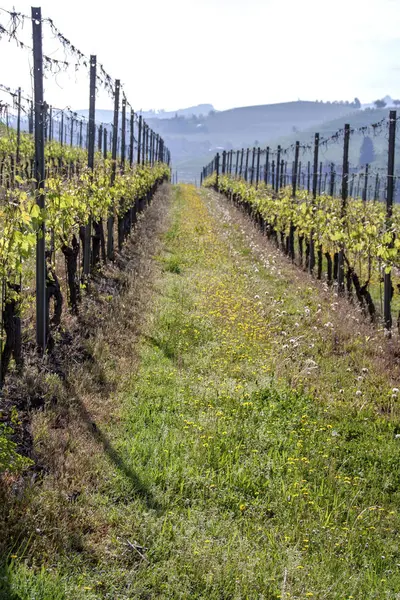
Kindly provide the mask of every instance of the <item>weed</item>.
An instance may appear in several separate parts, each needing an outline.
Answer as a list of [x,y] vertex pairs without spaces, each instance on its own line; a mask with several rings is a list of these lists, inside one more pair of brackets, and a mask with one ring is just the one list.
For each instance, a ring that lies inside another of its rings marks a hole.
[[164,263],[165,272],[166,271],[171,273],[180,274],[181,272],[181,263],[180,259],[176,256],[172,256],[172,257],[165,258]]

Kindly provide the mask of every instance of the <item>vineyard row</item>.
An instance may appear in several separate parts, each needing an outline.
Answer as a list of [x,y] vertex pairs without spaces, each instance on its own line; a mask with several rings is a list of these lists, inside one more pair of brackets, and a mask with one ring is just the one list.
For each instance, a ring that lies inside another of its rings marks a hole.
[[[66,294],[70,311],[77,313],[83,290],[90,291],[91,276],[100,273],[105,262],[114,260],[116,244],[120,249],[144,209],[151,200],[159,185],[170,178],[170,154],[164,143],[133,110],[127,120],[128,103],[119,80],[112,81],[93,54],[88,60],[55,26],[52,20],[42,18],[40,7],[31,10],[34,94],[29,135],[21,131],[21,93],[17,94],[17,115],[16,130],[2,128],[0,139],[0,275],[2,311],[1,336],[1,381],[13,360],[17,368],[21,366],[23,357],[23,329],[27,329],[25,340],[30,344],[29,331],[35,322],[36,346],[43,353],[52,347],[60,329]],[[50,23],[54,35],[77,56],[81,66],[89,70],[89,112],[86,149],[80,130],[77,141],[73,134],[74,123],[71,119],[70,143],[66,144],[64,128],[59,127],[60,139],[56,141],[52,114],[44,99],[43,78],[45,65],[57,62],[43,54],[42,25]],[[114,99],[114,117],[111,130],[102,124],[100,129],[96,128],[95,115],[97,86],[102,82]],[[29,17],[19,13],[11,13],[18,16],[17,26]],[[10,37],[15,38],[17,28],[11,28]],[[110,151],[107,142],[108,133],[111,140]],[[137,123],[137,136],[133,131]],[[122,106],[122,127],[120,112]]]
[[[294,154],[291,173],[291,186],[287,185],[284,167],[280,159],[281,148],[275,153],[276,161],[270,165],[267,151],[263,178],[259,177],[261,152],[253,149],[252,166],[242,171],[240,160],[233,169],[229,153],[223,153],[221,162],[219,153],[201,173],[202,185],[213,187],[243,207],[257,222],[268,237],[295,262],[321,280],[325,274],[328,285],[336,285],[339,293],[352,298],[354,293],[364,311],[374,322],[380,312],[383,317],[384,324],[389,333],[392,327],[392,309],[400,309],[400,297],[394,290],[400,291],[400,208],[393,205],[395,144],[397,119],[395,111],[391,111],[388,122],[388,165],[386,177],[386,202],[367,201],[368,167],[364,172],[363,192],[361,197],[352,197],[349,193],[349,182],[351,178],[349,163],[350,126],[346,124],[343,130],[343,164],[340,181],[341,187],[339,198],[335,195],[334,180],[330,179],[329,189],[321,189],[321,182],[318,157],[320,146],[318,133],[315,137],[313,171],[309,175],[308,185],[304,189],[299,175],[300,143],[296,142],[293,148]],[[249,151],[238,151],[237,157],[251,154]]]

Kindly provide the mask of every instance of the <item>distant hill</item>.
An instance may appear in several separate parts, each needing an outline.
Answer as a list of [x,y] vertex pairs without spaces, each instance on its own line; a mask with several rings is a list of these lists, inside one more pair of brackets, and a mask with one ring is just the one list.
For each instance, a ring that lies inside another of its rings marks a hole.
[[[349,123],[351,127],[355,129],[376,123],[389,116],[390,107],[386,107],[382,109],[369,109],[353,111],[339,118],[321,123],[316,127],[311,127],[289,136],[281,136],[273,140],[272,146],[275,147],[280,143],[285,148],[298,140],[302,143],[312,142],[316,132],[320,133],[320,138],[325,138],[330,136],[343,127],[345,123]],[[387,163],[387,153],[388,143],[386,130],[376,130],[376,136],[372,132],[367,134],[355,132],[350,136],[349,159],[351,165],[355,166],[359,165],[360,151],[365,135],[369,135],[373,143],[375,156],[374,166],[379,167],[384,167]],[[320,160],[327,162],[333,162],[341,164],[343,157],[343,145],[340,141],[339,143],[331,143],[328,148],[323,148],[320,154]]]
[[[322,123],[340,120],[350,114],[366,114],[353,104],[342,102],[320,102],[297,101],[282,103],[243,107],[222,111],[215,111],[210,103],[169,112],[153,112],[149,111],[142,113],[151,127],[163,137],[172,154],[173,165],[178,169],[183,180],[192,181],[198,176],[199,166],[206,163],[217,150],[227,150],[256,145],[272,145],[278,139],[296,137],[299,133],[312,131]],[[96,116],[97,121],[111,122],[113,117],[112,111],[98,110]],[[87,111],[77,111],[81,114],[87,115]]]
[[349,103],[331,103],[299,101],[284,103],[237,108],[224,111],[213,112],[204,118],[176,118],[164,120],[149,119],[149,123],[152,128],[163,136],[172,153],[173,164],[177,167],[183,179],[189,181],[198,176],[198,166],[201,161],[205,162],[218,150],[227,150],[256,145],[266,145],[280,137],[289,136],[293,133],[317,126],[322,122],[338,119],[350,113],[362,112]]
[[[262,148],[268,145],[275,149],[279,143],[284,149],[299,140],[302,144],[312,143],[316,132],[320,134],[321,139],[330,136],[343,127],[348,122],[353,129],[359,128],[379,122],[383,119],[388,117],[390,106],[383,109],[377,109],[353,110],[337,118],[314,124],[307,128],[293,132],[288,135],[282,135],[265,140],[262,137],[259,141]],[[366,134],[355,132],[351,135],[349,153],[350,166],[356,167],[360,166],[360,151],[366,135],[370,136],[374,149],[375,159],[372,164],[373,168],[386,168],[387,164],[388,145],[387,132],[384,128],[376,131],[376,135],[371,132]],[[193,156],[179,162],[175,162],[173,166],[178,170],[179,177],[183,180],[198,178],[202,167],[213,158],[218,148],[214,148],[200,156]],[[341,140],[337,143],[330,143],[328,148],[321,147],[319,159],[324,163],[333,162],[341,166],[343,158],[343,141]],[[312,161],[312,153],[301,151],[300,159],[304,165],[308,160]],[[396,144],[396,156],[400,155],[400,139]]]
[[[146,120],[153,119],[171,119],[177,117],[175,116],[186,118],[206,116],[211,112],[215,110],[212,104],[201,104],[198,105],[173,111],[156,110],[142,111],[137,111],[137,113],[143,116]],[[113,120],[113,110],[108,110],[98,109],[96,112],[96,120],[105,123],[111,123]],[[87,108],[82,110],[77,110],[77,113],[85,117],[88,117],[88,112]]]

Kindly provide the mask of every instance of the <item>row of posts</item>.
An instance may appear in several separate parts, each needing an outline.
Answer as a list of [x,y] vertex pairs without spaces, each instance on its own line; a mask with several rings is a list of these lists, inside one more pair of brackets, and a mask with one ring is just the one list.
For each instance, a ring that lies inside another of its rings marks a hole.
[[[223,152],[219,159],[221,163],[221,173],[233,175],[258,186],[261,181],[270,185],[276,191],[285,187],[292,181],[294,169],[294,160],[290,170],[288,162],[283,160],[277,161],[268,159],[272,155],[268,146],[265,152],[266,158],[262,165],[260,159],[262,152],[260,148],[235,151]],[[349,172],[349,197],[361,198],[365,201],[371,198],[376,201],[380,199],[383,191],[386,198],[386,188],[382,189],[382,178],[377,172],[372,179],[370,172],[370,165],[366,164],[362,172]],[[331,162],[328,167],[320,160],[317,172],[317,184],[318,194],[328,194],[332,196],[336,195],[338,178],[341,183],[341,174],[337,172],[335,163]],[[306,166],[299,160],[297,171],[297,187],[311,192],[312,180],[314,176],[311,161],[307,161]],[[211,174],[216,171],[215,159],[201,172],[201,181]],[[253,170],[251,166],[242,166],[249,162],[248,158],[252,153],[256,158],[257,165]],[[245,155],[246,160],[242,161]]]
[[[125,96],[122,101],[122,119],[121,136],[117,136],[117,152],[125,161],[126,147],[126,133],[129,132],[129,161],[132,165],[134,158],[134,144],[137,143],[137,151],[138,157],[137,162],[153,164],[158,161],[169,161],[169,151],[164,147],[164,143],[160,135],[155,133],[144,120],[140,114],[138,118],[138,136],[136,140],[134,131],[135,119],[135,114],[132,109],[129,119],[126,115],[126,101]],[[61,146],[68,145],[89,149],[90,139],[90,121],[87,122],[84,135],[83,128],[83,121],[72,116],[68,118],[61,110],[61,118],[57,121],[53,116],[53,108],[44,103],[44,143],[55,140],[59,142]],[[103,152],[106,159],[108,152],[112,153],[113,135],[113,124],[109,129],[104,123],[94,127],[95,146],[98,152]],[[16,162],[18,165],[20,161],[21,117],[21,88],[17,90],[17,129]],[[34,118],[32,113],[29,117],[29,133],[34,133]],[[70,122],[69,131],[64,121],[69,118]],[[116,87],[121,85],[116,81]],[[31,105],[33,112],[33,101]]]
[[[201,183],[209,176],[216,172],[216,187],[218,190],[220,174],[227,174],[244,179],[257,187],[261,179],[260,174],[260,167],[261,149],[253,148],[253,152],[249,148],[236,151],[223,152],[221,157],[219,152],[214,158],[201,172]],[[394,169],[395,165],[396,111],[390,111],[389,118],[388,159],[386,182],[386,230],[391,231],[395,182]],[[277,161],[269,162],[270,148],[266,148],[266,158],[263,172],[265,184],[270,184],[276,193],[287,184],[287,168],[281,159],[282,149],[278,146],[276,155]],[[307,166],[307,190],[311,195],[311,201],[314,207],[317,197],[321,192],[322,169],[319,160],[320,137],[318,132],[314,137],[313,165],[312,172],[310,161]],[[341,217],[345,218],[349,194],[350,171],[349,165],[350,124],[344,125],[343,160],[341,176]],[[392,327],[391,302],[393,294],[393,290],[391,274],[384,272],[384,325],[389,332]],[[297,189],[301,184],[301,164],[299,158],[300,144],[298,140],[295,145],[295,156],[292,165],[292,198],[296,198]],[[345,289],[344,282],[344,248],[340,248],[338,259],[338,287],[339,293],[343,294]],[[368,192],[369,164],[365,167],[362,198],[366,203]],[[311,274],[315,265],[315,253],[313,235],[311,232],[309,269]],[[333,196],[335,192],[335,169],[332,163],[329,176],[329,194]],[[292,226],[289,238],[289,254],[294,257],[294,230]],[[375,179],[375,200],[379,190],[380,181]],[[233,168],[233,157],[236,153],[235,168]],[[394,243],[394,236],[391,237],[390,248]]]
[[[44,100],[43,87],[42,17],[40,8],[31,8],[33,34],[34,107],[34,116],[32,123],[35,145],[35,177],[37,184],[37,202],[41,210],[45,208],[45,149],[47,113],[48,107]],[[45,350],[48,332],[48,305],[46,297],[46,266],[45,225],[43,221],[37,236],[36,269],[36,338],[39,349]],[[170,164],[170,154],[161,137],[153,132],[139,115],[137,141],[137,164],[153,163],[158,161]],[[94,168],[95,136],[96,129],[95,114],[97,64],[96,56],[92,55],[90,59],[90,85],[89,114],[87,142],[88,156],[88,167],[92,172]],[[111,153],[112,163],[111,186],[115,181],[117,166],[118,127],[120,99],[120,80],[115,80],[114,117],[111,140]],[[126,97],[122,98],[122,128],[120,161],[118,165],[120,172],[124,172],[126,159]],[[92,225],[91,219],[85,229],[85,236],[83,269],[84,277],[88,278],[90,271],[90,256]],[[114,207],[111,207],[107,224],[108,235],[107,246],[107,256],[111,261],[114,257]],[[134,160],[134,114],[132,110],[130,117],[130,134],[129,163],[131,167]],[[102,135],[98,134],[98,149],[103,138],[103,155],[107,157],[107,129],[103,128]],[[20,111],[19,111],[17,135],[20,136]],[[52,119],[50,119],[49,135],[53,136]],[[71,121],[71,144],[73,139],[73,125]],[[19,90],[19,108],[21,103]],[[63,126],[59,133],[62,135]]]

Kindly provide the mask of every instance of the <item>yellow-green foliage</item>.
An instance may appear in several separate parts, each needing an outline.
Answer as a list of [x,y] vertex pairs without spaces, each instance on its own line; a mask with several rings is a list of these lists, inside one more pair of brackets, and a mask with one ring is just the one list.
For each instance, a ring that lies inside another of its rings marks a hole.
[[[276,193],[268,186],[261,184],[258,189],[241,179],[235,179],[226,175],[219,177],[219,190],[226,194],[235,194],[237,198],[247,203],[272,226],[288,235],[291,223],[295,226],[299,234],[309,238],[312,234],[316,245],[322,246],[323,252],[337,253],[343,246],[349,259],[358,256],[371,256],[372,266],[380,260],[387,271],[400,264],[400,240],[398,236],[400,229],[400,210],[394,206],[393,217],[390,223],[386,223],[386,208],[381,202],[369,202],[365,203],[361,200],[350,199],[343,214],[341,199],[325,195],[318,196],[315,201],[305,190],[299,190],[294,200],[290,186]],[[206,187],[215,186],[216,178],[215,173],[203,182]]]
[[[5,191],[0,208],[0,277],[10,281],[22,270],[22,262],[34,256],[37,231],[43,220],[47,231],[52,230],[57,249],[70,241],[72,235],[78,233],[80,227],[86,225],[91,217],[96,221],[107,217],[112,209],[115,215],[122,214],[169,172],[167,165],[158,163],[153,166],[135,166],[120,173],[118,169],[114,183],[111,185],[112,160],[103,160],[100,154],[96,155],[95,167],[93,172],[87,168],[87,152],[80,148],[62,146],[57,142],[51,142],[46,145],[45,155],[49,167],[60,159],[63,165],[75,165],[79,174],[68,178],[61,174],[52,174],[46,181],[46,209],[41,212],[37,204],[32,181],[19,174],[16,178],[17,187]],[[5,160],[6,168],[10,168],[9,157],[16,152],[16,137],[13,131],[9,136],[0,138],[0,157]],[[31,160],[34,154],[32,137],[24,134],[21,138],[21,165]]]

